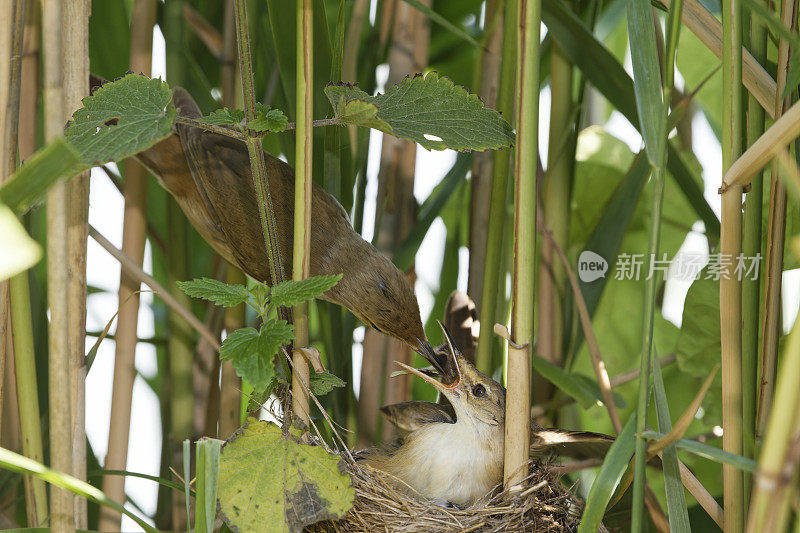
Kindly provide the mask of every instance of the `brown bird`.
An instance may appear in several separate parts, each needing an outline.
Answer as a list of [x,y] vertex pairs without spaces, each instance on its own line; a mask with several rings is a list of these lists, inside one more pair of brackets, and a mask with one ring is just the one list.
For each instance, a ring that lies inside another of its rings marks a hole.
[[[440,323],[447,341],[436,349],[421,353],[433,366],[433,370],[419,370],[398,362],[401,367],[431,384],[449,401],[449,406],[427,402],[405,402],[384,407],[382,411],[392,423],[409,433],[392,446],[372,451],[364,460],[372,467],[392,474],[423,496],[438,503],[467,507],[488,495],[502,482],[503,470],[505,408],[505,390],[502,385],[482,374],[460,353],[447,329]],[[603,457],[613,442],[611,437],[591,432],[548,429],[532,424],[530,455],[535,460],[555,455],[580,459]],[[433,378],[434,373],[439,375],[440,380]]]
[[[175,124],[172,135],[136,156],[174,197],[187,217],[199,233],[221,256],[257,280],[272,284],[246,146],[242,141],[183,124]],[[334,197],[315,184],[312,189],[310,275],[343,274],[342,280],[320,298],[346,307],[367,325],[400,339],[416,350],[426,341],[416,298],[409,282],[390,260],[354,231],[346,212]],[[278,233],[280,249],[285,272],[291,272],[292,264],[294,196],[294,171],[290,166],[265,152],[268,180]],[[199,118],[202,114],[191,96],[181,88],[174,88],[173,100],[180,116]]]

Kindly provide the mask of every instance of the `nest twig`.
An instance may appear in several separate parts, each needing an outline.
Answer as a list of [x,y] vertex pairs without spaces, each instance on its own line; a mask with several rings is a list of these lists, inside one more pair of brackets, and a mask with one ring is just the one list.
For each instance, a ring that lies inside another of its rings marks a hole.
[[438,505],[410,492],[393,476],[374,469],[362,463],[343,458],[345,469],[350,476],[355,490],[355,500],[352,508],[341,520],[321,522],[308,527],[305,531],[316,533],[372,532],[377,531],[408,533],[423,531],[427,533],[464,532],[569,532],[577,529],[583,504],[560,483],[555,473],[546,466],[537,466],[522,485],[522,490],[512,494],[505,491],[497,494],[488,501],[479,502],[467,509],[449,508]]

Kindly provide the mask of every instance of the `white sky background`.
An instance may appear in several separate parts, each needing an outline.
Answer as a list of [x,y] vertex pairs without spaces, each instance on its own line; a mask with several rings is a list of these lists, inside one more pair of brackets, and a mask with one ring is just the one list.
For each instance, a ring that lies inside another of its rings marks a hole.
[[[134,387],[127,470],[158,476],[159,472],[161,434],[158,398],[138,375]],[[114,342],[106,339],[101,345],[86,383],[86,432],[101,465],[106,455],[113,375]],[[87,330],[102,330],[118,308],[119,264],[90,238],[88,246],[87,280],[88,284],[109,291],[89,296],[87,303]],[[415,287],[423,320],[430,314],[442,264],[445,229],[441,219],[436,219],[415,256],[418,279]],[[121,249],[123,198],[101,170],[92,170],[89,221],[116,246]],[[694,151],[702,164],[706,199],[719,217],[720,199],[717,191],[721,178],[721,153],[720,146],[704,117],[699,112],[694,118]],[[417,173],[414,193],[418,201],[423,201],[447,172],[455,160],[455,151],[431,152],[419,148],[417,152]],[[368,240],[372,237],[381,137],[381,133],[373,131],[370,137],[370,154],[365,210],[364,235]],[[667,284],[662,312],[666,318],[680,326],[683,304],[690,282],[671,279]],[[784,273],[784,329],[788,332],[800,305],[800,270]],[[157,491],[155,483],[137,478],[126,478],[126,492],[148,514],[155,513]],[[633,151],[641,149],[641,137],[620,113],[614,112],[605,126],[606,130],[626,142]],[[156,354],[152,344],[139,343],[136,354],[136,369],[145,376],[156,374]],[[140,338],[154,335],[153,314],[150,309],[152,294],[142,293],[138,331]],[[547,86],[540,97],[540,146],[543,162],[546,158],[550,92]],[[165,45],[160,29],[156,27],[154,34],[152,76],[165,78]],[[703,251],[707,245],[702,233],[691,232],[681,249],[683,253]],[[459,251],[459,290],[466,290],[468,250]],[[361,346],[354,344],[354,376],[360,376]],[[144,269],[151,274],[151,256],[149,242],[145,250]],[[123,516],[122,531],[141,530],[129,519]],[[382,65],[377,73],[380,86],[384,85],[389,68]],[[356,341],[363,339],[363,327],[356,331]],[[87,351],[94,343],[96,338],[87,338]],[[358,379],[353,380],[358,391]]]

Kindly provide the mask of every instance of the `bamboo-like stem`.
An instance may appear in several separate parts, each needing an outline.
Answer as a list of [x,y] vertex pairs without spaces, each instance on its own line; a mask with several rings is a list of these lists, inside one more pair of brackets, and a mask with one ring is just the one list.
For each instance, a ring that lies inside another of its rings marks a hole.
[[94,228],[90,226],[89,235],[121,264],[126,275],[133,277],[139,283],[143,283],[153,290],[156,295],[160,297],[167,307],[179,315],[196,331],[219,352],[220,346],[218,339],[188,308],[175,299],[169,291],[141,269],[134,261],[115,246]]
[[749,184],[754,177],[772,160],[785,150],[788,144],[800,135],[800,103],[795,103],[776,120],[769,129],[740,156],[723,175],[723,182],[720,192],[724,192],[730,186],[739,185],[743,186]]
[[[742,455],[742,339],[741,335],[742,319],[741,283],[735,273],[735,263],[742,249],[742,187],[731,187],[722,194],[722,209],[720,247],[721,257],[728,257],[731,261],[724,261],[720,279],[720,308],[722,368],[723,449],[730,453]],[[741,4],[736,0],[723,0],[723,133],[722,137],[723,173],[728,169],[741,153],[743,127],[741,118],[742,102],[742,46]],[[725,533],[738,533],[744,529],[744,500],[743,487],[744,477],[741,471],[728,464],[723,465],[724,529]]]
[[[482,309],[482,294],[487,256],[486,252],[490,214],[493,160],[493,152],[485,151],[473,154],[469,239],[469,265],[467,294],[471,295],[477,310]],[[503,8],[504,0],[491,0],[486,3],[485,28],[486,33],[485,41],[486,45],[481,54],[480,91],[481,97],[487,107],[495,108],[497,103],[500,71],[502,61],[503,23]]]
[[[563,53],[557,43],[553,43],[550,55],[550,79],[551,97],[547,171],[545,172],[541,193],[544,224],[561,250],[568,249],[570,211],[569,205],[574,159],[574,139],[575,105],[573,98],[573,66]],[[564,270],[560,262],[554,260],[553,246],[547,238],[541,245],[541,263],[539,270],[537,293],[538,302],[537,353],[557,365],[563,361],[564,312],[565,278]],[[542,378],[535,380],[535,401],[540,402],[552,395],[552,386]]]
[[[259,215],[268,258],[271,278],[273,285],[282,282],[285,278],[280,251],[274,212],[266,172],[266,164],[260,140],[249,135],[246,142],[250,159],[252,175],[259,209]],[[239,68],[243,91],[243,99],[246,121],[253,121],[256,117],[254,83],[254,79],[250,49],[250,43],[245,0],[235,0],[235,15]]]
[[[297,82],[296,103],[297,109],[296,158],[292,277],[293,281],[301,281],[310,275],[310,229],[313,141],[312,121],[313,117],[313,12],[311,0],[297,0]],[[308,360],[296,349],[293,354],[292,391],[292,410],[308,427],[309,421],[309,397],[301,382],[310,382]],[[302,302],[294,307],[295,349],[309,347],[308,314],[308,302]]]
[[[48,340],[49,376],[50,463],[53,469],[63,472],[72,472],[72,405],[64,399],[70,398],[69,315],[68,295],[69,285],[67,234],[68,218],[68,198],[66,182],[55,183],[47,195],[47,257],[48,301],[50,312],[50,323]],[[48,142],[62,135],[64,120],[64,104],[62,56],[62,2],[58,0],[43,0],[43,29],[44,65],[45,138]],[[66,490],[54,488],[51,492],[50,509],[50,525],[53,531],[59,533],[75,531],[73,495]]]
[[[14,366],[22,452],[25,456],[37,461],[43,462],[43,450],[35,359],[31,314],[28,272],[23,272],[13,277],[8,283],[4,282],[0,297],[0,319],[4,322],[0,327],[3,331],[0,341],[4,348],[9,345],[6,336],[13,341]],[[26,6],[24,0],[15,0],[4,7],[11,13],[4,28],[10,31],[8,37],[10,56],[4,78],[5,105],[0,110],[0,125],[2,137],[0,184],[10,177],[16,166],[18,150],[23,38]],[[32,527],[44,525],[48,515],[46,486],[43,480],[26,474],[24,480],[25,506],[28,525]],[[6,353],[2,355],[5,362]],[[8,316],[10,311],[12,321]]]
[[[757,407],[760,310],[760,279],[748,277],[742,281],[742,312],[743,316],[742,333],[742,394],[743,456],[750,458],[755,458],[755,430]],[[744,257],[760,257],[762,240],[762,211],[763,179],[759,174],[754,181],[744,203],[743,238],[742,248]],[[747,128],[747,145],[752,145],[764,131],[765,123],[765,113],[754,96],[748,95]],[[763,63],[766,59],[767,35],[763,22],[757,17],[750,15],[749,48],[755,59]],[[745,472],[745,483],[744,494],[746,507],[749,500],[751,475]]]
[[[86,320],[86,266],[89,190],[89,171],[84,171],[73,178],[66,184],[67,204],[67,234],[68,306],[67,318],[70,395],[72,434],[71,438],[72,464],[71,474],[78,479],[86,480],[85,388],[85,328]],[[64,8],[63,51],[65,120],[82,105],[81,100],[88,92],[89,61],[88,38],[89,1],[83,0],[65,3]],[[74,498],[74,509],[75,527],[82,529],[88,527],[87,501],[83,498]]]
[[540,0],[521,0],[518,7],[517,58],[517,147],[515,153],[515,171],[514,262],[512,288],[513,307],[512,311],[511,332],[513,342],[509,341],[507,383],[504,467],[504,487],[517,486],[527,475],[528,452],[530,440],[531,352],[533,348],[533,339],[536,236],[536,187],[538,148],[539,55],[541,8]]
[[755,533],[763,531],[785,531],[785,524],[773,524],[778,529],[766,529],[770,519],[770,508],[772,502],[780,499],[787,490],[787,484],[791,479],[790,473],[786,471],[788,453],[793,441],[800,430],[800,389],[797,385],[797,377],[800,373],[800,320],[796,320],[787,342],[775,394],[775,406],[769,416],[758,466],[758,470],[754,477],[753,491],[747,525],[747,533]]
[[[126,273],[121,265],[118,299],[119,314],[116,331],[113,388],[107,454],[104,467],[109,470],[126,470],[133,388],[136,373],[134,365],[138,326],[140,281]],[[137,162],[129,158],[125,163],[123,230],[122,251],[136,266],[142,267],[146,237],[147,171]],[[155,20],[155,2],[151,0],[138,0],[133,4],[131,31],[130,69],[150,76],[152,52],[152,33]],[[102,487],[107,496],[122,505],[126,500],[124,476],[104,476]],[[99,526],[102,531],[114,531],[120,528],[121,514],[110,508],[103,508]]]
[[[492,374],[492,354],[495,341],[489,324],[494,324],[497,320],[496,311],[500,292],[505,290],[505,279],[500,280],[503,244],[503,231],[506,217],[505,213],[508,178],[510,167],[510,150],[494,151],[491,185],[491,198],[485,259],[484,276],[482,287],[481,305],[478,309],[481,324],[476,357],[476,365],[479,371],[488,375]],[[514,116],[516,63],[515,59],[516,41],[515,27],[518,0],[505,0],[503,35],[502,58],[497,109],[505,116],[510,118]]]
[[[636,427],[639,434],[645,430],[647,409],[649,397],[649,372],[653,346],[653,327],[656,303],[656,294],[658,279],[657,273],[652,273],[646,283],[645,288],[645,306],[642,329],[642,349],[640,361],[639,387],[636,414],[637,418]],[[648,254],[648,261],[654,261],[658,254],[660,243],[660,236],[665,174],[665,160],[660,167],[653,169],[653,179],[654,185],[651,208]],[[641,507],[643,503],[645,478],[646,454],[646,440],[637,436],[636,443],[636,457],[634,473],[633,496],[633,508]],[[631,531],[642,531],[642,524],[634,520],[631,527]],[[632,514],[636,517],[637,513]]]
[[[723,30],[721,22],[697,0],[684,0],[684,9],[682,15],[682,21],[706,46],[713,53],[719,58],[723,60]],[[776,82],[754,57],[749,51],[742,49],[742,60],[741,80],[746,88],[755,98],[770,117],[775,117],[775,105],[776,94],[780,94],[777,90]],[[663,5],[669,10],[672,0],[658,0]]]
[[[16,376],[22,451],[23,455],[39,462],[43,462],[42,438],[40,424],[40,415],[31,318],[29,281],[27,271],[14,277],[10,282]],[[48,516],[46,486],[42,479],[25,476],[25,499],[28,524],[32,526],[44,524]]]
[[[766,253],[763,328],[761,351],[761,387],[759,393],[756,429],[757,436],[763,432],[772,406],[777,365],[778,341],[781,335],[781,295],[786,223],[787,199],[786,188],[779,176],[781,169],[778,161],[773,161],[771,171],[771,184]],[[786,39],[780,39],[778,50],[777,97],[775,104],[775,114],[777,119],[791,105],[791,95],[781,99],[787,79],[790,49]],[[781,6],[781,22],[789,29],[797,28],[797,0],[783,0]]]
[[[67,327],[68,337],[70,395],[72,434],[71,438],[72,460],[71,474],[78,479],[86,480],[85,383],[86,372],[85,361],[86,302],[87,291],[86,274],[89,195],[89,171],[84,171],[71,179],[67,184],[67,269],[69,274]],[[63,4],[63,46],[62,57],[64,72],[64,122],[71,117],[73,112],[82,106],[81,100],[88,94],[89,64],[89,47],[88,43],[90,0],[74,0]],[[85,529],[89,526],[86,498],[74,498],[75,528]]]

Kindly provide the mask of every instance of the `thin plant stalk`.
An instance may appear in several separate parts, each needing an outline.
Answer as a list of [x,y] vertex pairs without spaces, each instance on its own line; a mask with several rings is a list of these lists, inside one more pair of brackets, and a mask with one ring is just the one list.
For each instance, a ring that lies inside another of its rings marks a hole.
[[[297,91],[296,96],[297,116],[295,189],[292,276],[293,281],[301,281],[310,275],[310,229],[313,144],[313,11],[311,0],[297,0]],[[293,352],[292,393],[292,411],[308,426],[310,417],[308,392],[303,388],[302,383],[310,383],[309,364],[305,357],[298,349]],[[303,302],[294,307],[295,348],[304,348],[309,346],[308,316],[308,302]]]
[[[64,399],[70,398],[69,315],[68,295],[69,291],[68,252],[68,196],[66,182],[55,183],[47,195],[47,256],[48,302],[50,313],[50,320],[48,340],[49,380],[50,463],[53,469],[63,472],[72,472],[72,411],[72,405]],[[64,110],[64,84],[62,56],[63,3],[59,0],[43,0],[43,27],[48,29],[43,33],[44,65],[43,99],[45,112],[45,140],[49,142],[62,135],[65,115]],[[74,509],[74,495],[63,489],[55,489],[51,491],[50,508],[50,526],[56,533],[67,533],[75,530]]]
[[[649,94],[657,112],[661,114],[661,129],[656,140],[657,147],[647,143],[647,125],[642,123],[642,130],[645,134],[647,154],[654,165],[652,174],[654,184],[650,217],[650,230],[647,260],[653,262],[659,254],[667,151],[666,146],[670,127],[668,126],[669,108],[674,80],[674,63],[677,46],[683,2],[679,0],[673,3],[668,17],[666,41],[660,62],[658,59],[658,50],[662,40],[659,24],[654,24],[653,42],[655,48],[649,53],[650,59],[659,63],[662,81],[659,94]],[[659,278],[656,272],[650,271],[645,287],[644,316],[642,328],[642,342],[636,420],[637,435],[645,431],[647,408],[650,394],[649,373],[654,341],[653,331],[656,303],[656,294]],[[643,526],[643,505],[646,501],[653,520],[663,517],[650,488],[646,482],[645,470],[646,462],[646,441],[638,435],[635,443],[635,456],[631,531],[641,531]],[[653,24],[652,9],[639,12]],[[642,83],[641,98],[647,97],[647,87]],[[640,113],[646,112],[644,100],[640,103]],[[629,33],[631,33],[631,19],[628,18]],[[657,97],[662,103],[658,111]],[[632,12],[629,5],[629,17]]]
[[[266,172],[266,165],[260,139],[249,135],[246,141],[259,210],[259,214],[268,258],[272,285],[282,282],[285,276],[280,251],[274,212]],[[250,49],[250,42],[246,9],[246,0],[235,0],[235,16],[239,67],[243,93],[243,102],[245,110],[245,117],[248,122],[256,118],[254,83],[254,79]]]
[[512,288],[513,303],[511,329],[513,342],[509,340],[504,463],[504,487],[514,487],[526,477],[530,439],[530,409],[533,336],[536,239],[536,187],[538,152],[538,130],[539,66],[541,6],[540,0],[521,0],[518,8],[517,55],[517,148],[515,152],[515,171],[514,262]]
[[[488,151],[473,154],[469,240],[469,269],[467,293],[471,295],[477,309],[481,309],[485,266],[487,256],[486,252],[491,200],[493,154]],[[485,30],[488,34],[485,38],[486,47],[481,51],[480,94],[482,99],[487,107],[495,108],[497,103],[500,71],[502,61],[503,23],[503,6],[506,0],[489,0],[486,5]]]
[[[773,161],[771,169],[771,183],[766,252],[763,329],[761,351],[761,388],[759,393],[756,432],[757,437],[763,432],[772,406],[777,366],[778,341],[781,335],[781,296],[786,224],[787,198],[786,188],[779,176],[781,170],[778,161]],[[777,89],[775,107],[775,118],[777,119],[791,106],[791,95],[781,99],[786,83],[789,60],[789,43],[784,39],[779,40],[778,55]],[[781,21],[787,28],[792,29],[797,27],[796,15],[798,6],[797,0],[783,0],[781,4]]]
[[[720,302],[723,432],[723,449],[731,454],[742,455],[742,338],[741,334],[742,318],[742,288],[735,272],[735,263],[742,250],[742,187],[731,187],[722,194],[722,209],[720,247],[720,257],[731,259],[721,262],[723,266],[720,278]],[[724,0],[722,4],[723,12],[723,109],[722,158],[723,174],[740,155],[743,137],[742,111],[742,26],[741,3],[736,0]],[[742,472],[733,466],[723,464],[724,529],[726,533],[738,533],[744,529],[744,477]]]
[[[0,342],[6,347],[6,335],[13,339],[14,366],[22,452],[27,457],[39,462],[43,461],[43,450],[35,359],[30,303],[30,296],[28,272],[22,272],[3,284],[7,291],[0,300],[3,311],[0,317],[6,327],[10,322],[11,328],[6,328]],[[5,26],[10,32],[11,55],[8,66],[5,106],[0,111],[3,149],[0,155],[2,161],[1,184],[12,174],[16,166],[18,153],[22,50],[24,27],[25,1],[16,0],[5,7],[10,13],[9,24]],[[24,478],[25,507],[28,525],[33,527],[45,524],[48,515],[46,486],[43,480],[26,474]],[[7,312],[11,312],[11,321],[8,320]]]
[[[113,389],[107,454],[104,467],[109,470],[126,470],[133,386],[135,375],[134,363],[137,338],[140,281],[125,273],[125,268],[121,265],[118,298],[119,313],[116,330]],[[129,158],[125,163],[123,227],[122,252],[138,266],[143,265],[146,233],[147,171],[137,162]],[[152,50],[152,31],[155,20],[155,0],[138,0],[133,5],[131,31],[130,68],[134,71],[150,76]],[[104,476],[102,487],[105,494],[115,501],[122,504],[126,499],[124,487],[125,478],[121,476]],[[122,516],[111,508],[102,508],[99,529],[106,531],[119,529]]]
[[[67,326],[68,336],[70,396],[72,433],[71,437],[72,463],[71,475],[79,479],[86,480],[85,384],[86,374],[85,356],[86,304],[87,289],[86,274],[89,198],[89,171],[84,171],[67,182],[67,268],[69,273]],[[90,0],[74,0],[63,4],[63,50],[65,122],[80,106],[89,89],[89,24]],[[74,510],[75,526],[79,529],[86,529],[88,525],[87,501],[83,498],[74,498]]]
[[780,499],[788,490],[792,474],[786,471],[787,459],[792,443],[800,429],[800,389],[797,385],[797,377],[800,373],[800,320],[796,320],[787,342],[776,389],[774,407],[769,416],[758,465],[758,470],[754,477],[753,492],[748,516],[747,529],[748,533],[754,533],[764,531],[785,531],[786,524],[772,524],[778,529],[767,529],[770,518],[770,509],[773,501]]
[[[550,55],[550,75],[551,97],[547,168],[541,189],[544,224],[561,250],[568,249],[570,211],[569,206],[574,157],[573,128],[575,120],[575,105],[573,99],[573,66],[563,53],[557,43],[553,43]],[[555,259],[553,247],[548,239],[542,241],[537,292],[538,304],[537,353],[557,365],[563,361],[564,331],[564,309],[563,305],[566,283],[566,277],[561,263]],[[543,378],[536,380],[536,403],[543,401],[551,395],[553,389]]]
[[[487,375],[492,375],[492,351],[495,343],[491,326],[498,320],[496,312],[500,292],[505,293],[505,279],[500,280],[503,244],[503,231],[506,217],[505,213],[508,178],[510,167],[510,150],[498,150],[493,155],[491,198],[487,237],[484,276],[482,287],[481,305],[478,310],[482,326],[480,330],[476,358],[478,370]],[[497,108],[506,117],[514,117],[516,63],[515,59],[516,41],[515,27],[518,0],[505,0],[502,57]]]
[[[760,311],[760,276],[743,278],[742,285],[742,311],[744,319],[742,326],[742,394],[743,456],[755,459],[755,438],[757,403]],[[759,174],[752,182],[744,204],[743,237],[743,257],[760,257],[762,241],[762,219],[763,175]],[[747,146],[752,145],[764,131],[766,114],[753,95],[748,95],[747,130]],[[754,57],[760,62],[765,62],[766,58],[767,37],[765,25],[758,17],[750,16],[749,48]],[[749,473],[745,473],[745,501],[749,500],[749,488],[751,477]]]
[[[22,451],[23,455],[38,462],[43,462],[43,454],[40,416],[31,315],[28,273],[24,272],[14,277],[10,284],[16,378]],[[46,486],[43,480],[26,475],[24,479],[25,483],[25,500],[28,525],[32,527],[43,525],[48,516]]]

